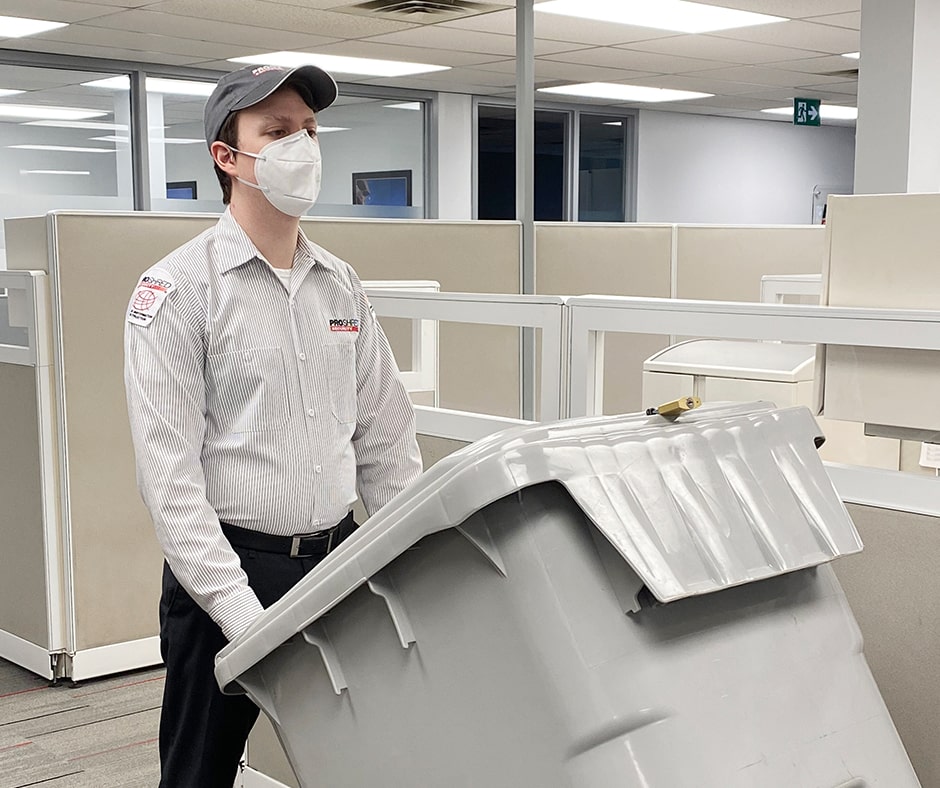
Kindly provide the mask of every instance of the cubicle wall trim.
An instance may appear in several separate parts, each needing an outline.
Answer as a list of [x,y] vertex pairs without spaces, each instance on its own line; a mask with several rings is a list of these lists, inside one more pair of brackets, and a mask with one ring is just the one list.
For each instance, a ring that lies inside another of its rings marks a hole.
[[[568,393],[565,406],[559,409],[559,417],[596,415],[602,412],[603,342],[605,332],[690,335],[732,339],[764,340],[940,350],[940,311],[880,309],[597,296],[558,298],[557,334],[567,339],[559,346],[555,365],[561,371],[563,387]],[[827,463],[832,481],[845,502],[940,517],[940,479],[887,470]],[[420,294],[376,297],[377,312],[382,315],[418,319],[454,319],[446,302],[462,304],[460,322],[491,322],[495,313],[502,322],[504,308],[527,297],[479,294]],[[468,442],[524,421],[431,408],[417,408],[420,433]],[[543,364],[549,363],[543,346]]]
[[53,679],[53,674],[51,657],[49,649],[21,638],[5,630],[0,630],[0,657],[24,668],[46,679]]
[[120,672],[162,664],[159,635],[145,638],[77,651],[72,657],[70,677],[75,681],[79,681],[109,675]]
[[77,626],[74,593],[74,571],[71,523],[69,464],[66,397],[65,388],[64,332],[62,322],[62,308],[58,264],[58,233],[57,220],[60,212],[52,212],[47,217],[47,237],[49,288],[53,338],[52,346],[53,350],[54,390],[50,392],[55,403],[55,429],[57,433],[59,450],[58,463],[59,485],[58,520],[61,545],[62,589],[61,594],[64,605],[64,626],[65,650],[72,655],[77,647]]
[[256,770],[249,766],[245,766],[239,775],[234,788],[289,788],[287,785]]

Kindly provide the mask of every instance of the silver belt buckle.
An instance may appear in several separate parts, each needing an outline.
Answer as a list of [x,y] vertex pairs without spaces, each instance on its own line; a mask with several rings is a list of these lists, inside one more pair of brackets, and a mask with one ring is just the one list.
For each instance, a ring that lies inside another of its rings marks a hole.
[[[300,554],[300,550],[301,540],[312,538],[322,535],[323,531],[305,534],[292,536],[291,549],[289,555],[292,558],[309,557],[313,554]],[[328,530],[326,549],[324,555],[329,553],[334,549],[336,536],[340,529],[339,526],[334,526]]]
[[291,548],[289,555],[292,558],[296,558],[300,557],[299,552],[301,541],[303,537],[302,535],[296,535],[292,537]]

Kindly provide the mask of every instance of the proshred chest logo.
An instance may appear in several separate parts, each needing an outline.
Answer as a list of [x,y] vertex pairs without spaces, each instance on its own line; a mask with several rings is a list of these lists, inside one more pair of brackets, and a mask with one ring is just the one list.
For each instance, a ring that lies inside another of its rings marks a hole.
[[330,332],[348,332],[359,333],[360,320],[354,318],[334,318],[329,320]]

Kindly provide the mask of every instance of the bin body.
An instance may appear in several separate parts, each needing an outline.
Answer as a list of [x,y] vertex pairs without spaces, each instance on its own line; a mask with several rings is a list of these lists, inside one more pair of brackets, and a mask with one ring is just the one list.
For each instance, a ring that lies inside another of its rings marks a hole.
[[559,483],[542,483],[506,497],[473,514],[462,526],[431,534],[393,560],[386,568],[241,675],[237,681],[271,718],[301,785],[315,787],[530,788],[840,788],[844,786],[900,788],[919,785],[863,656],[860,633],[832,569],[826,564],[662,605],[640,588],[644,586]]

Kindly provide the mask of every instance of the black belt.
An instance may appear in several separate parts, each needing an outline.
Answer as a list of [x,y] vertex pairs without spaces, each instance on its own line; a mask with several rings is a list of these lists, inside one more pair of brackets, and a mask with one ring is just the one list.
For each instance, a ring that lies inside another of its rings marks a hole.
[[220,523],[223,533],[232,546],[267,552],[286,554],[293,558],[309,558],[325,556],[334,549],[358,527],[353,519],[353,515],[350,511],[345,518],[332,527],[311,533],[291,536],[278,536],[241,528],[227,523]]

